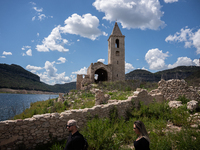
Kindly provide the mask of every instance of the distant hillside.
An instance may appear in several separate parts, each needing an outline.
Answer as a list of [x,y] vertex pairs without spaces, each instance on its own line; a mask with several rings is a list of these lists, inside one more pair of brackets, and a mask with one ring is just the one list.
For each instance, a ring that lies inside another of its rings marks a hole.
[[60,85],[59,84],[53,85],[55,86],[48,85],[42,82],[40,82],[40,77],[26,70],[20,66],[14,64],[10,65],[6,64],[0,64],[0,88],[21,89],[30,90],[44,91],[51,92],[59,93],[58,92],[64,93],[76,88],[76,82],[73,82]]
[[168,69],[163,71],[155,72],[157,73],[152,73],[148,71],[139,69],[133,71],[125,75],[126,80],[138,80],[152,82],[157,82],[161,80],[162,79],[166,80],[173,79],[185,79],[194,73],[200,70],[200,67],[196,66],[180,66],[172,69]]

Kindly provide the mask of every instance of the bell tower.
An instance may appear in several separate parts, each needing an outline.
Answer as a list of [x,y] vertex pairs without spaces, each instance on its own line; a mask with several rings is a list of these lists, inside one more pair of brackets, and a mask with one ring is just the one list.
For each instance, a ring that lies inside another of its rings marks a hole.
[[111,34],[108,40],[108,64],[112,65],[112,81],[123,80],[125,80],[125,40],[124,42],[125,37],[121,32],[118,26],[117,22],[115,22],[115,25]]

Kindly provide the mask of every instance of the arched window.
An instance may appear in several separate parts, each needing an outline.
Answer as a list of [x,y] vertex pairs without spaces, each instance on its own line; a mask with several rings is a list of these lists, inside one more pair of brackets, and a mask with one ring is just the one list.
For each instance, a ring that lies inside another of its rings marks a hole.
[[116,39],[115,43],[115,47],[118,48],[119,48],[119,39]]
[[120,52],[118,51],[116,51],[116,56],[119,56],[120,54]]

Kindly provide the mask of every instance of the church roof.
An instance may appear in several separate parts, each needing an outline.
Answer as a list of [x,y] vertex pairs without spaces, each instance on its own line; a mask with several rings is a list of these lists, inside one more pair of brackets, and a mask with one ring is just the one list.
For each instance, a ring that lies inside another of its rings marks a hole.
[[115,22],[115,25],[111,34],[111,35],[115,35],[122,36],[122,34],[118,26],[117,22]]

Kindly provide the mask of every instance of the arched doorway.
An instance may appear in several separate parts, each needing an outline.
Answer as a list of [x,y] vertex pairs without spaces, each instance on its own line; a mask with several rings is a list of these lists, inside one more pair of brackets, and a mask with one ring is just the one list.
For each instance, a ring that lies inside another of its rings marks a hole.
[[95,83],[99,83],[99,81],[107,81],[108,80],[108,76],[107,71],[101,68],[102,69],[97,69],[95,72],[95,80],[94,78],[95,82]]

